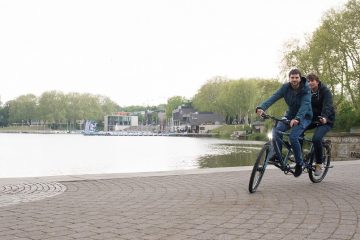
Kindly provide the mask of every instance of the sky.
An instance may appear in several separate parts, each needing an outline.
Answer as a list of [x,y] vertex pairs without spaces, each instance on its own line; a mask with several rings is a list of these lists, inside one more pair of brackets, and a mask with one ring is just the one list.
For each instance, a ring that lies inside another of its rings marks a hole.
[[319,27],[324,13],[332,8],[340,9],[348,0],[149,0],[98,0],[64,0],[60,1],[48,0],[0,0],[0,94],[2,103],[30,93],[39,96],[46,91],[57,90],[66,94],[72,92],[97,94],[109,97],[121,106],[138,105],[157,105],[165,102],[172,96],[182,96],[190,100],[209,79],[219,76],[230,79],[251,78],[280,78],[280,63],[285,43],[293,39],[303,40]]

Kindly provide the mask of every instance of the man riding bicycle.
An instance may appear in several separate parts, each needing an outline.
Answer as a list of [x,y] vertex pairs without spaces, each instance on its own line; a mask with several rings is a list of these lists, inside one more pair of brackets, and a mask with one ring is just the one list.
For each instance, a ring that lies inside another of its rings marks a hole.
[[284,132],[292,128],[289,136],[289,140],[292,146],[296,163],[294,175],[295,177],[299,177],[303,170],[304,164],[302,156],[301,146],[299,138],[311,122],[313,114],[311,104],[311,94],[309,85],[306,79],[301,76],[301,72],[297,69],[292,69],[289,73],[289,83],[284,84],[269,98],[256,107],[256,113],[261,117],[269,107],[279,99],[284,98],[285,101],[288,107],[285,117],[289,120],[291,124],[287,125],[281,121],[276,127],[277,131],[275,131],[274,138],[278,144],[281,153],[282,144],[281,140],[283,136],[278,131]]
[[322,169],[321,165],[322,165],[323,154],[322,147],[322,141],[327,132],[330,131],[333,126],[335,119],[335,111],[333,105],[333,100],[332,95],[330,91],[325,84],[321,82],[316,74],[312,73],[307,76],[308,82],[311,89],[311,93],[312,95],[311,100],[313,115],[313,122],[320,122],[320,124],[311,123],[305,130],[316,128],[312,139],[313,143],[316,162],[314,176],[320,176]]

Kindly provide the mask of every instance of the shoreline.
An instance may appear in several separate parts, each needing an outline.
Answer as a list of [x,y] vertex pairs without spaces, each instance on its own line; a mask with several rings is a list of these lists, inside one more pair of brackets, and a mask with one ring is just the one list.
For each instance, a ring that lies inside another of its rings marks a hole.
[[0,134],[3,133],[20,134],[81,134],[81,132],[77,132],[73,131],[69,132],[70,131],[51,130],[0,130]]
[[70,131],[60,130],[0,130],[0,135],[1,133],[10,134],[81,134],[85,136],[174,136],[197,137],[214,137],[218,136],[218,134],[212,133],[189,133],[185,132],[185,133],[163,132],[157,133],[153,132],[139,131],[117,131],[119,132],[113,131],[105,132],[101,131],[97,132]]
[[[109,173],[79,174],[57,175],[40,176],[26,177],[6,177],[0,178],[0,185],[9,184],[13,184],[35,182],[53,182],[58,181],[62,182],[71,181],[103,180],[107,179],[130,178],[152,177],[171,176],[197,175],[218,173],[235,172],[251,171],[254,166],[238,166],[236,167],[230,167],[208,168],[185,169],[179,170],[173,170],[141,172],[127,172]],[[333,167],[341,166],[360,165],[360,159],[355,160],[338,161],[332,162]],[[278,169],[274,166],[269,165],[267,169],[272,170],[276,170]]]

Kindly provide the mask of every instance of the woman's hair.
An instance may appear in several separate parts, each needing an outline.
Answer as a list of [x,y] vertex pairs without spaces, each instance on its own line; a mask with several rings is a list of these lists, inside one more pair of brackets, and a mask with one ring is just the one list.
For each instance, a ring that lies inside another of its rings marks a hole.
[[308,74],[306,78],[309,80],[317,80],[315,81],[319,82],[319,78],[315,73],[311,73],[309,74]]

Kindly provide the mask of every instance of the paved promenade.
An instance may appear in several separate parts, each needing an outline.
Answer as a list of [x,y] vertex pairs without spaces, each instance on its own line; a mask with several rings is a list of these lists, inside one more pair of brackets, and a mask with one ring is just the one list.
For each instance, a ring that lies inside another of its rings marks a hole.
[[324,181],[318,184],[311,183],[306,173],[298,178],[285,175],[278,170],[267,170],[257,193],[249,194],[247,189],[250,172],[249,167],[198,170],[161,173],[96,175],[18,179],[0,179],[0,239],[29,239],[33,240],[42,239],[64,240],[83,239],[91,240],[124,239],[233,239],[360,239],[360,160],[350,162],[336,162]]

